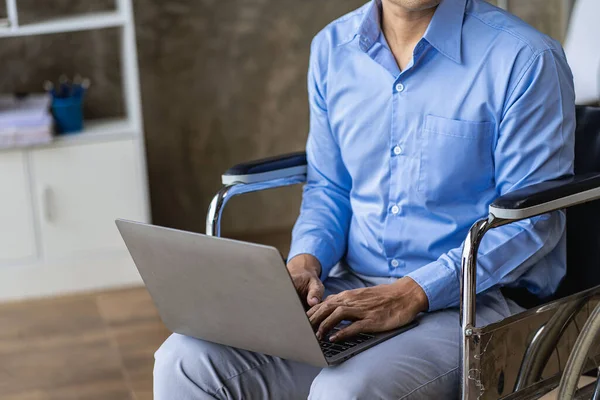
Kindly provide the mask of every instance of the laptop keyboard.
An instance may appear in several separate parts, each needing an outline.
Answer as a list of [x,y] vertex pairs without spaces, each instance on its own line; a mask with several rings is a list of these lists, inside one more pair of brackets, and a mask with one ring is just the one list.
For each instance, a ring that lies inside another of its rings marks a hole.
[[[363,333],[359,334],[343,341],[339,341],[334,343],[329,341],[328,339],[324,339],[319,341],[321,348],[323,352],[326,357],[332,357],[340,353],[350,349],[362,343],[374,338],[375,336],[371,334]],[[337,327],[332,330],[332,333],[338,331],[340,328]]]

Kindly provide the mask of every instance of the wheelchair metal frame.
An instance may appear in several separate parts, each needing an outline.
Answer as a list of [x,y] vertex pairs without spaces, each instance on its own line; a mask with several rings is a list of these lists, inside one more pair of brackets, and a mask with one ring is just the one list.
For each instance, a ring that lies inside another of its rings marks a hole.
[[[475,318],[476,304],[476,269],[478,248],[486,232],[497,227],[518,221],[520,219],[502,219],[490,214],[488,218],[477,221],[469,231],[463,247],[460,302],[462,335],[461,350],[461,398],[465,400],[484,399],[535,399],[557,387],[566,362],[574,348],[581,329],[592,313],[593,309],[600,303],[600,286],[573,295],[523,312],[487,326],[477,327]],[[307,180],[305,172],[266,181],[254,182],[232,182],[228,179],[225,186],[215,195],[210,205],[206,222],[206,234],[221,237],[221,220],[224,207],[232,197],[248,193],[303,183]],[[586,371],[600,366],[600,342],[591,347],[585,367]],[[595,400],[600,400],[600,385],[591,384],[579,391],[577,396],[593,395]]]
[[[471,227],[464,244],[462,258],[461,297],[461,325],[462,333],[461,354],[461,385],[462,399],[535,399],[557,387],[566,363],[574,348],[580,329],[591,315],[591,311],[600,304],[600,286],[528,310],[487,326],[476,327],[476,269],[478,248],[487,231],[519,220],[497,218],[491,213],[488,219],[479,220]],[[592,370],[600,365],[600,342],[590,349],[584,371]],[[600,389],[597,385],[594,391],[596,396],[600,396]],[[586,388],[581,394],[588,393],[591,388]]]

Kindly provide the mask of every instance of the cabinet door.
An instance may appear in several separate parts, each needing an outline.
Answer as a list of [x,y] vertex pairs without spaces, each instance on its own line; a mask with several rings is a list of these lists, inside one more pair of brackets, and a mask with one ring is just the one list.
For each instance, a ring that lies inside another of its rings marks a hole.
[[124,246],[114,222],[116,218],[125,218],[139,221],[143,220],[145,207],[137,160],[136,143],[132,140],[86,144],[37,150],[32,153],[32,162],[38,199],[37,210],[40,222],[41,238],[44,256],[48,258],[64,257],[97,250],[123,249]]
[[29,192],[29,183],[25,153],[18,151],[2,151],[0,157],[0,263],[11,262],[36,256],[35,238],[33,225],[32,204]]

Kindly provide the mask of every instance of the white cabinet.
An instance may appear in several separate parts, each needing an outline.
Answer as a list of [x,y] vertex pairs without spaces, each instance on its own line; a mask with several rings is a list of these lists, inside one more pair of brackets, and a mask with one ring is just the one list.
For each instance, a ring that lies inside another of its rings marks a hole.
[[141,284],[141,280],[114,223],[115,218],[125,218],[143,222],[148,220],[148,201],[145,188],[146,182],[139,136],[107,140],[91,136],[77,140],[63,140],[44,147],[16,150],[0,151],[0,301],[26,298]]
[[136,145],[133,140],[110,142],[34,150],[31,154],[31,166],[34,179],[34,190],[37,195],[37,204],[36,211],[40,226],[41,248],[45,257],[49,259],[62,258],[79,254],[93,256],[94,251],[124,249],[123,242],[114,223],[115,218],[125,218],[139,221],[145,219],[142,194],[140,176],[136,159]]
[[36,257],[36,246],[27,174],[26,154],[20,151],[6,152],[0,159],[0,263],[17,262]]

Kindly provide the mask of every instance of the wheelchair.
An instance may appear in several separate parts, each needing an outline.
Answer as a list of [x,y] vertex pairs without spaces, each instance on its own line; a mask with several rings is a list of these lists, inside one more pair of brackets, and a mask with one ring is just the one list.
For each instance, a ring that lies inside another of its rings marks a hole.
[[[465,400],[486,399],[537,399],[558,387],[558,399],[587,399],[600,400],[600,379],[578,389],[581,374],[597,374],[600,368],[600,206],[594,200],[600,199],[600,108],[579,106],[576,112],[575,176],[542,183],[507,194],[495,200],[489,207],[489,215],[474,223],[463,244],[461,279],[460,321],[462,332],[461,355],[461,398]],[[560,209],[567,209],[567,274],[553,298],[540,300],[524,291],[514,290],[507,295],[524,307],[526,311],[486,326],[477,326],[475,318],[476,300],[476,268],[478,248],[486,232],[497,227]],[[223,188],[214,196],[207,215],[206,230],[207,235],[221,236],[221,213],[230,198],[247,193],[303,183],[306,179],[306,154],[301,152],[235,165],[222,175]]]

